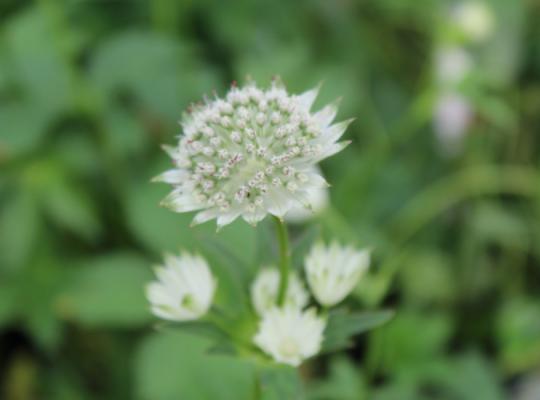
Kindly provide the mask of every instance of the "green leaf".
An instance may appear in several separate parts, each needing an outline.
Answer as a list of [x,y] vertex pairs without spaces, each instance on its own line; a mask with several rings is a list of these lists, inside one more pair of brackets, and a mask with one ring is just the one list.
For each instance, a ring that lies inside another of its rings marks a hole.
[[[112,98],[118,93],[134,95],[137,102],[150,112],[164,118],[171,129],[179,116],[179,111],[195,98],[200,98],[201,93],[212,89],[216,83],[215,79],[208,69],[188,46],[171,38],[148,31],[128,31],[111,38],[102,44],[95,54],[91,68],[91,79],[97,87]],[[123,134],[120,132],[110,132],[111,135]]]
[[283,365],[273,365],[260,369],[258,372],[260,387],[260,392],[262,400],[300,399],[304,398],[302,383],[297,369]]
[[86,260],[75,273],[72,281],[58,300],[58,307],[66,318],[74,320],[84,325],[95,327],[99,326],[116,327],[136,327],[146,324],[151,318],[147,301],[144,294],[144,286],[153,279],[149,264],[142,258],[132,253],[117,253]]
[[11,272],[20,269],[32,253],[33,247],[38,237],[41,221],[37,207],[37,203],[30,193],[19,191],[9,198],[4,206],[0,211],[0,271]]
[[43,199],[45,206],[47,212],[56,223],[79,235],[87,240],[92,241],[96,239],[101,232],[100,222],[96,214],[95,208],[88,195],[78,188],[74,183],[69,181],[62,176],[58,176],[51,180],[45,189],[43,195]]
[[344,357],[340,357],[331,360],[330,364],[329,375],[326,379],[315,382],[309,386],[308,399],[311,400],[367,400],[367,389],[365,380],[361,372],[352,361]]
[[412,250],[404,257],[399,270],[399,279],[404,292],[404,298],[408,303],[419,304],[446,304],[455,298],[457,285],[450,263],[450,259],[446,257],[446,254],[432,250],[427,251]]
[[9,281],[0,283],[0,328],[9,323],[15,317],[18,306],[16,300],[16,288],[14,283]]
[[433,359],[444,353],[444,347],[450,338],[454,327],[452,319],[446,314],[435,312],[427,314],[422,314],[417,311],[403,309],[398,311],[395,318],[388,324],[373,334],[370,338],[368,359],[373,363],[382,363],[385,369],[392,372],[408,371],[414,366]]
[[9,159],[19,155],[38,146],[41,141],[42,137],[45,133],[50,119],[44,112],[31,105],[18,103],[2,104],[0,111],[0,121],[2,121],[2,128],[0,131],[0,157]]
[[63,335],[63,329],[58,317],[57,308],[55,307],[58,294],[67,282],[69,274],[63,267],[63,260],[55,257],[51,253],[47,238],[43,238],[38,249],[39,251],[29,264],[22,270],[20,275],[13,282],[16,288],[16,300],[17,314],[26,330],[40,347],[40,348],[52,353],[57,350]]
[[447,359],[438,365],[426,366],[423,371],[423,375],[417,385],[419,393],[422,384],[438,387],[440,392],[448,394],[443,398],[466,400],[488,399],[493,400],[502,400],[507,398],[504,393],[495,369],[487,359],[479,353],[475,352],[469,352]]
[[391,320],[395,312],[388,310],[367,312],[349,313],[343,310],[337,310],[330,313],[327,327],[324,334],[325,337],[322,348],[322,352],[330,352],[339,350],[350,345],[352,337],[359,334],[382,325]]
[[167,333],[168,332],[178,332],[187,333],[207,339],[215,343],[220,343],[227,340],[227,335],[215,325],[204,321],[188,321],[186,322],[160,322],[155,325],[156,330]]
[[161,333],[150,336],[143,341],[136,355],[135,364],[135,390],[137,398],[143,400],[165,400],[186,399],[209,400],[247,400],[253,398],[255,382],[253,368],[248,363],[232,357],[210,354],[207,351],[211,343],[203,338],[183,333]]
[[505,303],[497,314],[496,329],[496,336],[500,352],[500,358],[506,371],[513,373],[522,372],[540,364],[540,320],[538,317],[540,314],[540,303],[537,299],[525,298],[514,298]]
[[177,214],[158,205],[167,194],[169,189],[166,185],[151,183],[150,178],[146,181],[136,184],[126,193],[125,204],[129,226],[137,238],[149,249],[158,254],[165,252],[177,252],[181,249],[191,249],[197,244],[192,230],[189,226],[192,218],[191,214]]

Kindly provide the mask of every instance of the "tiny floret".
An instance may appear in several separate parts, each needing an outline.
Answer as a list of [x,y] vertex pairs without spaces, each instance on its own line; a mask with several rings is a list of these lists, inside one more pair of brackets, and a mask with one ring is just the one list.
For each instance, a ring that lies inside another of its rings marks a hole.
[[[251,287],[251,296],[253,305],[257,314],[262,315],[272,308],[276,306],[279,287],[279,282],[280,278],[278,269],[272,267],[262,269],[257,276]],[[289,275],[289,281],[284,303],[287,306],[303,309],[307,304],[309,299],[309,295],[303,283],[293,271]]]
[[275,81],[267,90],[260,89],[252,82],[241,88],[233,86],[223,100],[219,98],[194,107],[182,120],[183,131],[177,146],[166,148],[175,166],[155,179],[171,184],[174,189],[162,204],[176,212],[198,211],[193,222],[197,224],[216,218],[218,226],[227,225],[239,217],[254,225],[268,214],[281,218],[294,206],[308,206],[306,199],[310,190],[327,186],[326,182],[313,168],[322,160],[342,150],[349,142],[338,142],[351,120],[332,124],[338,110],[335,102],[314,113],[311,108],[318,92],[317,88],[298,95],[289,94],[280,82]]
[[315,244],[307,256],[305,262],[305,269],[307,280],[313,294],[319,303],[328,307],[333,306],[340,302],[353,290],[368,267],[370,260],[370,250],[357,250],[350,246],[344,247],[335,242],[328,246],[326,246],[322,243]]
[[318,316],[313,308],[306,311],[293,307],[278,308],[274,307],[264,314],[263,318],[260,322],[258,331],[254,338],[254,343],[277,362],[297,366],[301,364],[304,360],[315,355],[320,351],[323,338],[323,333],[326,326],[326,320]]
[[168,320],[182,321],[195,320],[205,315],[211,305],[216,286],[216,282],[205,260],[200,256],[184,253],[179,256],[166,255],[164,265],[156,268],[156,273],[158,280],[147,284],[146,295],[151,305],[151,312],[158,317]]

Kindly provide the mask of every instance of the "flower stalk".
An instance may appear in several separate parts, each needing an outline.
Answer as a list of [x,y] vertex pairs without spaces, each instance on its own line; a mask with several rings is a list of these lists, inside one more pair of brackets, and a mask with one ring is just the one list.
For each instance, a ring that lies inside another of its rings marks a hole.
[[290,258],[290,254],[288,234],[286,226],[282,219],[274,216],[274,222],[275,220],[279,247],[279,254],[280,258],[279,263],[280,280],[277,299],[277,303],[279,307],[283,306],[285,299],[289,280]]

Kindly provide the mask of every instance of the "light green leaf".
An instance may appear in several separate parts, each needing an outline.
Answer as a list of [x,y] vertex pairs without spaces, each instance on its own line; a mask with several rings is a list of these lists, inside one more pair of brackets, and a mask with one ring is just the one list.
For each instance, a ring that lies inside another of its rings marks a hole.
[[151,318],[147,301],[144,294],[144,286],[153,279],[150,267],[146,260],[134,254],[126,253],[117,253],[86,260],[74,274],[73,280],[58,299],[57,305],[63,316],[88,326],[127,327],[136,327],[146,324]]
[[367,400],[367,389],[365,380],[360,370],[354,364],[351,360],[342,357],[331,360],[328,378],[314,383],[309,386],[308,399],[311,400]]
[[7,273],[20,269],[32,254],[32,249],[36,242],[40,227],[41,221],[38,210],[36,201],[30,193],[19,191],[7,199],[7,203],[0,209],[0,271],[4,270]]
[[254,376],[252,367],[246,362],[228,356],[209,354],[208,350],[210,343],[203,338],[183,333],[160,333],[148,337],[143,342],[137,353],[135,360],[135,390],[137,399],[146,400],[167,400],[186,399],[209,400],[252,400],[254,393]]
[[537,299],[519,298],[515,298],[503,305],[497,314],[496,335],[500,352],[500,357],[504,367],[508,371],[512,373],[521,372],[540,364],[540,303]]
[[280,365],[275,365],[263,368],[258,371],[258,377],[260,385],[260,392],[262,400],[303,399],[304,397],[303,389],[300,377],[297,369],[288,366]]

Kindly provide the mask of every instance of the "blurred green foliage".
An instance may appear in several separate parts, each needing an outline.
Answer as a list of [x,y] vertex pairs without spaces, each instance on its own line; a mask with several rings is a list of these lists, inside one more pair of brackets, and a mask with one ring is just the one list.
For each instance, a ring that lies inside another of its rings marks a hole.
[[[533,1],[488,0],[496,25],[486,41],[469,43],[449,28],[449,10],[456,1],[359,0],[274,2],[268,1],[26,1],[0,1],[0,397],[4,399],[231,399],[404,400],[433,399],[454,400],[539,399],[540,395],[526,384],[540,381],[540,145],[537,132],[540,127],[540,7]],[[157,206],[168,188],[148,182],[168,163],[159,145],[173,142],[180,131],[177,122],[186,106],[214,90],[222,95],[232,80],[242,81],[247,74],[264,84],[278,73],[293,93],[324,82],[319,104],[343,96],[339,118],[358,118],[346,135],[354,142],[346,151],[322,164],[331,184],[332,205],[307,226],[293,227],[296,265],[318,235],[374,247],[374,266],[349,301],[358,308],[393,307],[397,316],[384,327],[357,338],[345,351],[323,357],[298,371],[270,364],[263,370],[241,360],[213,353],[206,338],[185,333],[156,333],[142,291],[162,253],[185,248],[205,254],[219,279],[218,305],[234,315],[257,268],[276,255],[270,224],[262,223],[256,231],[240,221],[217,234],[211,224],[189,229],[190,215],[175,215]],[[449,156],[438,146],[432,120],[439,90],[433,72],[433,54],[448,41],[464,46],[473,55],[474,69],[459,88],[475,110],[460,152]]]

